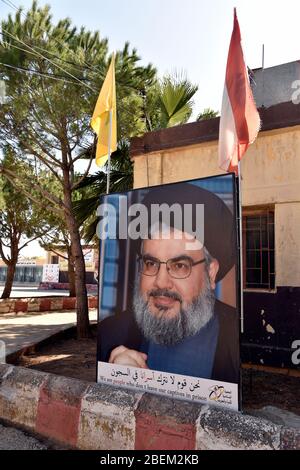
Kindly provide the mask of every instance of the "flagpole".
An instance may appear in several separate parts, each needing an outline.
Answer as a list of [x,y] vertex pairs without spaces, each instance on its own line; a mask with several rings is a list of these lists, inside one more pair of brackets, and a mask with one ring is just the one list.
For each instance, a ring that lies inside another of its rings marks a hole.
[[239,159],[238,164],[238,183],[239,205],[239,253],[240,259],[239,257],[240,277],[240,315],[241,329],[241,333],[245,332],[244,331],[244,314],[243,291],[243,244],[242,221],[242,204],[241,181],[241,164]]
[[108,146],[108,155],[107,174],[107,185],[106,194],[109,194],[110,185],[110,181],[111,163],[111,149],[112,129],[112,109],[110,109],[109,112],[109,127]]

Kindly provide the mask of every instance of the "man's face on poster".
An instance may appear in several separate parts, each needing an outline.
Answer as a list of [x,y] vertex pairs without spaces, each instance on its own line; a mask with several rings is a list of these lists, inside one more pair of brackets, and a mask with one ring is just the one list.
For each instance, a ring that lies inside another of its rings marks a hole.
[[172,228],[167,234],[161,232],[150,239],[144,240],[142,247],[140,270],[139,289],[135,293],[135,314],[138,323],[145,335],[149,339],[161,344],[175,344],[186,337],[195,334],[209,321],[213,314],[215,280],[219,266],[217,260],[212,259],[206,260],[204,247],[195,239],[191,240],[191,236]]

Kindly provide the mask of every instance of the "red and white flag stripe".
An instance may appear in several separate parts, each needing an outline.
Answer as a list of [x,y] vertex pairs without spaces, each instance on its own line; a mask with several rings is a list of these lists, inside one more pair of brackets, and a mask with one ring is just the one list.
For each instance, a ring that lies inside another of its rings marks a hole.
[[235,8],[234,11],[234,24],[227,61],[226,74],[221,113],[219,135],[219,167],[228,172],[234,172],[238,175],[238,164],[248,147],[256,138],[260,128],[260,118],[254,100],[242,51],[240,30]]

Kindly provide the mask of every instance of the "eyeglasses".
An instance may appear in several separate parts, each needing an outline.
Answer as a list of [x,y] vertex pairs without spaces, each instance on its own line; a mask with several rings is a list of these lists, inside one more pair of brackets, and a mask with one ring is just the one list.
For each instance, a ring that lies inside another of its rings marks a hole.
[[138,259],[139,261],[139,272],[144,275],[149,276],[156,276],[160,269],[161,264],[166,264],[166,268],[168,273],[172,278],[179,279],[184,279],[190,276],[193,266],[200,264],[205,262],[205,258],[198,261],[193,261],[193,259],[187,256],[183,256],[170,259],[166,261],[160,261],[159,259],[152,257],[148,255],[140,255]]

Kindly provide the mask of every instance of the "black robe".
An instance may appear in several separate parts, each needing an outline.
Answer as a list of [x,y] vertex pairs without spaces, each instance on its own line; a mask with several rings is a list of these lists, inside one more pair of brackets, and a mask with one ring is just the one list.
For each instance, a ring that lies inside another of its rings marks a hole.
[[[235,383],[239,383],[239,369],[240,365],[239,346],[239,321],[236,310],[226,304],[216,301],[215,306],[215,313],[218,317],[219,323],[219,331],[211,379],[214,380]],[[144,338],[131,312],[122,312],[122,313],[106,318],[99,324],[98,331],[98,352],[97,350],[98,361],[108,362],[111,351],[118,346],[122,345],[130,349],[140,351],[142,343],[145,344]],[[144,348],[143,352],[148,352]]]

